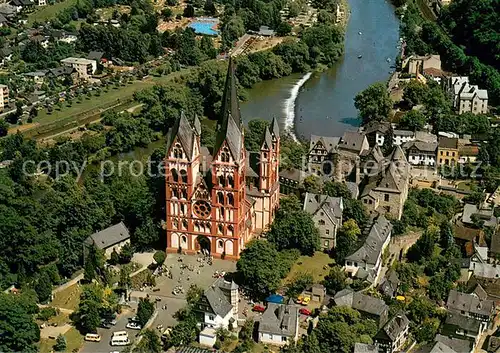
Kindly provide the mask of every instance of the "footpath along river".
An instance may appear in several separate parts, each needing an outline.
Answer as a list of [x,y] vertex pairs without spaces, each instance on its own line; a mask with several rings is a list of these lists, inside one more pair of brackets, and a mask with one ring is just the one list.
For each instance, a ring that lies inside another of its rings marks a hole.
[[399,35],[399,22],[394,13],[394,8],[388,0],[348,0],[351,13],[346,31],[344,56],[331,68],[323,72],[303,75],[294,75],[284,78],[260,82],[248,91],[248,100],[241,104],[242,115],[245,122],[257,117],[270,120],[274,116],[278,117],[282,128],[290,129],[296,136],[308,139],[311,134],[331,136],[341,136],[345,130],[358,125],[357,114],[353,99],[357,93],[376,81],[384,81],[388,79],[398,51]]

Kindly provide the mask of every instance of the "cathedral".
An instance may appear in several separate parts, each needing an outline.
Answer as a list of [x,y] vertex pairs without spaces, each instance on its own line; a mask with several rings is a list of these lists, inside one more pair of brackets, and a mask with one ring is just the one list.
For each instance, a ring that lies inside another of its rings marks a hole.
[[278,123],[274,118],[270,126],[264,130],[260,151],[246,151],[244,143],[244,132],[240,112],[235,77],[234,64],[230,58],[223,96],[221,115],[217,123],[215,144],[213,150],[200,145],[201,124],[198,118],[194,117],[192,124],[183,113],[169,133],[165,160],[166,178],[166,222],[167,252],[181,252],[189,254],[206,253],[219,258],[238,259],[241,252],[254,235],[259,234],[267,228],[272,221],[279,202],[279,171],[280,137]]

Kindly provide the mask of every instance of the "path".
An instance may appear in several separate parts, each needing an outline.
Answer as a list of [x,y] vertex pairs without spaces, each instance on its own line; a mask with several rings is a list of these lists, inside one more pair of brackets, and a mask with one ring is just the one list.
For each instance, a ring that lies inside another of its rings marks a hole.
[[40,308],[54,308],[59,310],[60,312],[68,314],[72,314],[74,311],[75,310],[59,307],[47,304],[38,304],[36,305]]
[[47,326],[41,329],[40,332],[40,336],[41,338],[54,339],[58,337],[60,335],[64,335],[68,330],[72,328],[72,326],[68,324],[63,324],[65,325],[57,326]]
[[81,274],[80,274],[74,278],[58,287],[52,290],[52,294],[54,295],[54,294],[63,290],[77,283],[83,279],[84,277],[83,273]]

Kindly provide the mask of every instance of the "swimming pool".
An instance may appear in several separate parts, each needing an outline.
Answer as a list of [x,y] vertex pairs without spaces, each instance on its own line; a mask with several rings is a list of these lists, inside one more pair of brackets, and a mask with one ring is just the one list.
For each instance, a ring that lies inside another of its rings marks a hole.
[[189,26],[189,27],[194,29],[195,33],[200,34],[211,35],[216,36],[220,33],[215,29],[218,23],[218,21],[217,20],[213,21],[208,21],[204,20],[206,21],[198,21],[192,22]]

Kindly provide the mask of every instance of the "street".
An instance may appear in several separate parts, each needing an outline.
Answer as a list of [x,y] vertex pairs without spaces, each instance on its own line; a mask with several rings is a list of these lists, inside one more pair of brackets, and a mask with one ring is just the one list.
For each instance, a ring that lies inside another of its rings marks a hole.
[[113,332],[126,330],[129,334],[130,341],[134,341],[135,335],[141,331],[137,330],[126,329],[125,327],[128,322],[128,319],[134,316],[135,312],[128,308],[117,318],[117,324],[108,329],[98,328],[98,333],[101,337],[101,342],[89,342],[85,341],[81,352],[96,353],[122,351],[126,346],[111,346],[110,342]]

